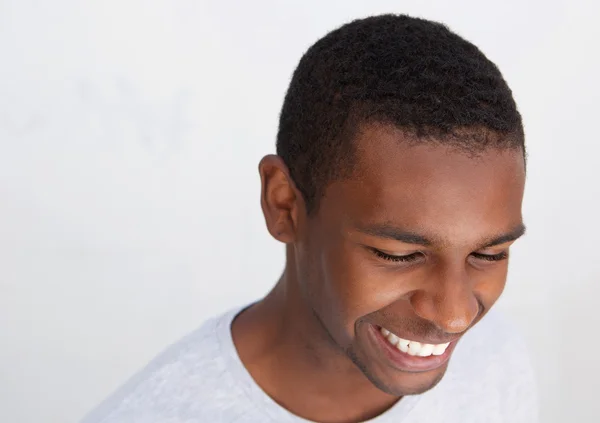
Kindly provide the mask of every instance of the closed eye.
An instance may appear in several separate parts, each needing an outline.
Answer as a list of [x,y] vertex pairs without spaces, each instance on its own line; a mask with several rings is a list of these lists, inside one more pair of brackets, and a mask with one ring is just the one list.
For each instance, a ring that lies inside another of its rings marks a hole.
[[385,260],[393,262],[412,262],[418,259],[423,253],[417,252],[406,255],[391,255],[376,249],[370,248],[371,251],[377,256]]
[[477,253],[473,253],[471,254],[474,258],[487,261],[499,261],[504,260],[508,258],[508,252],[505,251],[500,253],[492,255]]

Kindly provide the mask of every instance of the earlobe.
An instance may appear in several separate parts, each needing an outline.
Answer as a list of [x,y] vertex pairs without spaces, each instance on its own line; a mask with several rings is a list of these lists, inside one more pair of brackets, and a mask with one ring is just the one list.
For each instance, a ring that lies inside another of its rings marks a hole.
[[281,158],[275,155],[268,155],[263,158],[259,165],[259,171],[261,179],[261,205],[267,227],[272,236],[279,241],[285,243],[290,243],[294,241],[296,237],[297,198],[296,189],[290,176],[287,167]]

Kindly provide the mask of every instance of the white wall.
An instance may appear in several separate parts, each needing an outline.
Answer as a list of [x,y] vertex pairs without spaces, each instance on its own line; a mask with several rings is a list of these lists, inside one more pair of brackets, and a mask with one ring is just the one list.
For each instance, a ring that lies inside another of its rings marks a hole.
[[289,78],[303,51],[322,34],[351,19],[381,12],[405,12],[442,21],[478,45],[499,65],[512,87],[525,119],[530,156],[525,214],[530,233],[515,247],[508,289],[501,303],[525,329],[539,375],[544,422],[598,421],[600,410],[596,396],[600,376],[597,304],[600,287],[598,241],[600,234],[600,142],[598,131],[600,57],[598,11],[592,1],[302,1],[72,1],[0,0],[0,421],[14,423],[73,422],[165,346],[197,326],[205,317],[260,296],[274,283],[283,265],[282,247],[267,236],[259,209],[257,163],[263,154],[273,152],[278,113]]

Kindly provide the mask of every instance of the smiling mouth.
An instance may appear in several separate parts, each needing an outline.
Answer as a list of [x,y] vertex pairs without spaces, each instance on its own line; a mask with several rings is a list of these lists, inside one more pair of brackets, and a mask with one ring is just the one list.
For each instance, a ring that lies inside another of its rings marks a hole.
[[404,353],[406,353],[411,356],[428,357],[432,355],[437,356],[443,355],[450,344],[450,342],[442,344],[431,344],[414,341],[401,338],[394,334],[390,331],[382,327],[379,330],[389,344]]
[[374,343],[383,355],[387,358],[388,362],[394,368],[401,371],[410,372],[424,372],[433,370],[441,367],[448,361],[458,341],[458,339],[446,343],[438,344],[432,344],[401,338],[396,335],[385,328],[378,326],[370,325],[370,335]]

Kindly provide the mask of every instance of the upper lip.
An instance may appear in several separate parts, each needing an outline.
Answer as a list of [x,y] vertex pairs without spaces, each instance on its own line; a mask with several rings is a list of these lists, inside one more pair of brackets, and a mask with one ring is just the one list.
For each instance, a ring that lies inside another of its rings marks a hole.
[[408,334],[399,330],[385,326],[376,326],[377,330],[378,330],[382,327],[389,331],[398,337],[407,340],[419,342],[423,344],[431,344],[436,345],[450,343],[456,341],[463,335],[461,334],[451,337],[430,337],[422,336],[415,334]]

